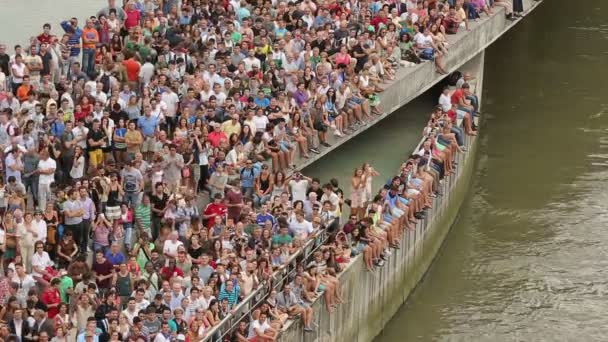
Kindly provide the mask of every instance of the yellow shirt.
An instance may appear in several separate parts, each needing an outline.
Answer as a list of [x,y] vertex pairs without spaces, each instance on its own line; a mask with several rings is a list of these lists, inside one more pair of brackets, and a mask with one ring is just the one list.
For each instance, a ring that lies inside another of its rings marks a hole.
[[232,123],[232,120],[224,121],[221,125],[221,129],[229,138],[234,132],[238,135],[240,134],[241,130],[241,126],[239,122],[235,124]]

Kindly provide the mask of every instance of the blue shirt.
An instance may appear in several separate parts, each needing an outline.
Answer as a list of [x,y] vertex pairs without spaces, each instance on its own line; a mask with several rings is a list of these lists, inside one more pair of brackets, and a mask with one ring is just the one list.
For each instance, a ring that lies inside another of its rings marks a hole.
[[65,125],[63,122],[55,120],[51,125],[51,134],[58,138],[62,136],[65,130]]
[[274,224],[274,217],[270,214],[268,213],[264,215],[260,213],[260,214],[257,215],[256,222],[258,225],[263,226],[265,225],[265,222],[269,220]]
[[269,106],[270,102],[270,100],[269,99],[265,97],[261,99],[260,100],[257,96],[254,100],[254,102],[258,107],[265,108]]
[[141,129],[142,133],[145,137],[150,137],[155,135],[156,129],[158,125],[158,117],[150,116],[150,117],[143,115],[145,116],[141,116],[138,120],[138,127]]
[[[67,34],[71,34],[68,40],[68,44],[73,46],[80,45],[80,42],[82,34],[82,30],[79,28],[74,29],[69,21],[61,21],[61,26]],[[70,57],[78,57],[81,49],[78,47],[72,47],[70,50]]]
[[105,255],[105,258],[109,261],[114,265],[119,265],[122,263],[126,262],[126,259],[124,255],[120,252],[119,251],[116,255],[112,254],[111,250],[108,250]]
[[241,177],[241,186],[245,188],[253,188],[254,186],[255,178],[257,178],[259,174],[259,170],[255,167],[250,168],[252,169],[242,168],[240,172]]

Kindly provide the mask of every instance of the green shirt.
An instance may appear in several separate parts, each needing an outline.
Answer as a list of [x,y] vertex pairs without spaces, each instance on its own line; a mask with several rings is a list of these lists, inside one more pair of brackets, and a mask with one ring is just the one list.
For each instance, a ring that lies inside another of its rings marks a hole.
[[60,284],[59,289],[61,300],[64,303],[68,303],[70,302],[68,293],[67,293],[69,289],[73,289],[73,281],[70,277],[66,276],[62,276]]
[[293,240],[293,238],[289,235],[284,235],[286,236],[280,235],[274,235],[272,241],[273,245],[279,245],[290,244]]
[[[139,248],[137,258],[137,262],[140,267],[143,270],[145,268],[145,264],[150,260],[146,254],[146,253],[143,248]],[[149,251],[151,252],[155,247],[154,243],[150,242],[149,245]],[[137,243],[134,245],[134,249],[140,246],[140,245],[141,244]]]
[[141,204],[140,203],[135,210],[136,219],[138,219],[139,220],[144,231],[148,233],[151,238],[151,208],[152,207]]

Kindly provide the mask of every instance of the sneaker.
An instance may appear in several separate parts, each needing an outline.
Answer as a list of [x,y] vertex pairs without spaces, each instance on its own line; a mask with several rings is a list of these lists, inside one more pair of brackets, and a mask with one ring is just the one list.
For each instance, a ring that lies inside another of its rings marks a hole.
[[310,148],[309,150],[314,153],[316,154],[320,154],[320,151],[318,149],[314,148]]
[[320,144],[326,147],[331,147],[332,145],[326,142],[323,142]]
[[336,136],[341,137],[343,137],[343,134],[339,132],[340,131],[336,129],[333,134]]

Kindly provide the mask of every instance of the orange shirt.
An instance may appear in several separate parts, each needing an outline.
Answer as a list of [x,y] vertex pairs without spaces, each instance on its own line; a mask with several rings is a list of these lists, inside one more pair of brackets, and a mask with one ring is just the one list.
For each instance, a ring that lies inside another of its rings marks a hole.
[[17,92],[17,97],[21,103],[27,100],[28,99],[28,95],[30,91],[32,89],[31,85],[25,86],[27,85],[22,85],[18,87]]
[[99,42],[99,35],[96,29],[94,28],[88,28],[86,27],[82,29],[82,35],[83,43],[82,47],[86,49],[92,49],[96,48],[96,43],[85,43],[85,38],[89,40],[94,40],[95,42]]
[[134,59],[132,57],[131,59],[125,60],[123,62],[124,67],[125,66],[128,78],[129,81],[134,82],[138,81],[139,73],[141,65]]

